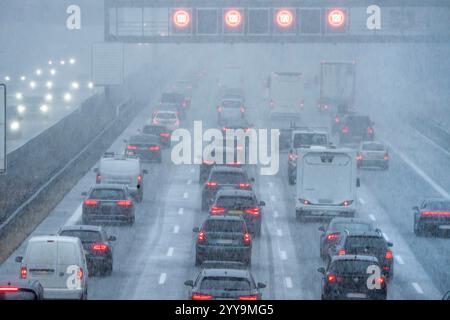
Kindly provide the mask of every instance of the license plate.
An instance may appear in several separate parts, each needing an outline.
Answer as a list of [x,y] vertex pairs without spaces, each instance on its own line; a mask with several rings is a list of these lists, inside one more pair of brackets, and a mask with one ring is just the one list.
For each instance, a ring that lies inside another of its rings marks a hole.
[[234,242],[230,239],[220,239],[222,240],[217,240],[217,243],[220,244],[231,244]]
[[241,210],[231,210],[227,212],[230,214],[243,214],[243,211]]
[[366,294],[362,293],[348,293],[347,296],[349,298],[365,298],[367,297]]

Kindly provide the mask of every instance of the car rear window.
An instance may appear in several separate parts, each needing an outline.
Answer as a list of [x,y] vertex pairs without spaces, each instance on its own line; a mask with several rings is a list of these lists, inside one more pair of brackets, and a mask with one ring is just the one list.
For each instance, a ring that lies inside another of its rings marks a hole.
[[367,272],[368,267],[372,265],[378,265],[371,261],[357,260],[337,260],[339,261],[334,261],[330,267],[330,270],[339,274],[366,274]]
[[224,100],[226,101],[222,101],[222,106],[226,108],[239,108],[241,107],[241,103],[240,101],[230,100]]
[[200,289],[207,290],[213,290],[234,291],[240,291],[251,290],[251,285],[249,280],[245,278],[235,277],[204,277],[200,285]]
[[29,264],[50,265],[54,265],[56,260],[57,251],[56,242],[47,242],[41,241],[43,242],[31,242],[29,245],[27,260],[26,262]]
[[92,242],[101,241],[102,239],[101,233],[97,231],[79,230],[65,230],[60,233],[61,236],[75,237],[79,238],[82,242]]
[[306,133],[302,134],[297,134],[294,136],[294,140],[293,142],[294,148],[300,148],[305,146],[309,146],[313,145],[318,146],[326,146],[327,144],[327,137],[325,134],[311,133]]
[[221,207],[228,208],[233,208],[242,207],[244,208],[254,206],[256,205],[254,198],[248,197],[227,196],[222,196],[217,199],[217,200],[216,204]]
[[348,231],[359,232],[372,231],[373,229],[372,225],[367,223],[363,223],[345,222],[337,222],[339,223],[334,223],[332,227],[333,230],[341,231],[350,230]]
[[165,102],[172,103],[181,101],[183,98],[183,96],[178,94],[163,94],[161,98],[161,102]]
[[243,221],[218,220],[209,220],[205,222],[204,229],[207,232],[213,232],[236,233],[240,233],[244,231],[244,226]]
[[119,189],[94,189],[91,193],[89,197],[89,198],[93,199],[104,200],[116,200],[125,199],[126,197],[125,193],[123,190]]
[[134,136],[130,137],[129,142],[131,144],[135,143],[136,144],[148,144],[157,143],[159,138],[155,136],[143,135],[139,135],[141,136]]
[[238,119],[243,116],[239,108],[233,108],[225,107],[222,112],[222,116],[223,118],[232,119]]
[[175,119],[177,118],[175,113],[164,112],[161,112],[157,113],[156,117],[160,119]]
[[121,174],[138,174],[139,170],[139,164],[137,161],[127,160],[105,160],[107,161],[102,161],[101,166],[101,173]]
[[218,182],[220,184],[237,184],[242,182],[246,182],[247,179],[245,177],[241,172],[214,172],[211,176],[211,180]]
[[58,264],[71,265],[78,265],[79,263],[79,250],[78,252],[77,247],[74,243],[68,242],[58,242]]
[[426,209],[435,210],[445,210],[450,211],[450,202],[448,201],[429,201],[425,206]]
[[163,127],[157,126],[144,126],[143,131],[144,134],[158,134],[165,131]]
[[363,143],[362,149],[368,151],[384,151],[386,149],[384,145],[380,144],[370,143],[365,143],[364,145]]
[[347,120],[347,125],[353,128],[361,129],[370,127],[371,126],[370,119],[367,117],[349,117]]
[[346,245],[345,245],[348,250],[356,250],[360,253],[360,250],[368,249],[369,253],[373,248],[373,250],[377,250],[384,249],[386,246],[385,240],[383,238],[379,237],[354,236],[352,237],[348,237],[346,240]]

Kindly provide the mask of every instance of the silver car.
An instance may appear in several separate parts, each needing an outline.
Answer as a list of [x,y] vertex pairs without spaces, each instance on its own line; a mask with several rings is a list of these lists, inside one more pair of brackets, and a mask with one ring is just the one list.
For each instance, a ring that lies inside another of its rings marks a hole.
[[388,148],[384,143],[378,142],[367,141],[361,143],[358,149],[357,158],[357,162],[358,168],[367,167],[373,167],[380,168],[386,170],[389,168],[389,153]]

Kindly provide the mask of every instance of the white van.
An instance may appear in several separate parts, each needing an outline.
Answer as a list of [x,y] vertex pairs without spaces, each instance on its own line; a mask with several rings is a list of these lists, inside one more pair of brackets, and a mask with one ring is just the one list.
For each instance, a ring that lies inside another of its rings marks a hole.
[[356,151],[348,149],[329,149],[322,150],[299,149],[297,161],[297,193],[295,209],[297,218],[301,220],[307,217],[332,217],[339,216],[354,217],[357,209],[357,188],[360,184],[357,174]]
[[44,289],[44,299],[87,299],[87,285],[88,271],[83,247],[80,238],[60,236],[34,236],[28,242],[26,252],[24,257],[16,257],[16,262],[21,263],[20,274],[21,279],[39,280]]

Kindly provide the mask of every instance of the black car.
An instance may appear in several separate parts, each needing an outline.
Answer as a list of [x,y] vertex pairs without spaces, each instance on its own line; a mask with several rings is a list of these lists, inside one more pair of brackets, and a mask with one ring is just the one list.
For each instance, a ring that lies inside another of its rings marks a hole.
[[221,124],[227,119],[238,119],[244,117],[245,109],[243,102],[240,98],[233,98],[227,97],[223,98],[217,108],[217,112],[219,124]]
[[339,137],[339,143],[359,143],[363,141],[373,141],[375,136],[373,127],[374,123],[370,119],[368,116],[352,114],[353,115],[348,115],[341,119]]
[[171,130],[169,130],[166,126],[162,125],[145,125],[142,130],[142,133],[148,135],[155,135],[159,137],[159,144],[164,148],[170,148],[171,144]]
[[0,280],[0,300],[44,300],[44,290],[41,284],[36,280],[30,280],[16,279],[14,280]]
[[209,216],[204,222],[200,228],[194,228],[193,230],[197,235],[195,266],[201,265],[206,260],[224,260],[239,261],[251,266],[251,257],[252,241],[250,233],[248,232],[246,224],[242,217],[236,216],[225,216]]
[[245,117],[241,117],[239,118],[224,118],[222,122],[221,121],[223,135],[224,134],[225,135],[228,130],[236,130],[240,129],[244,131],[245,132],[251,128],[252,126]]
[[394,273],[394,260],[392,251],[390,248],[394,245],[390,242],[386,241],[380,230],[370,231],[356,231],[350,232],[347,230],[341,234],[340,238],[335,246],[330,246],[328,253],[329,254],[328,259],[331,260],[334,256],[349,255],[368,255],[376,257],[382,268],[382,274],[389,279],[393,277]]
[[82,193],[82,195],[86,197],[82,205],[82,224],[85,225],[96,223],[103,223],[124,222],[130,225],[134,224],[135,218],[135,207],[132,196],[129,191],[126,185],[102,184],[97,184],[92,187],[88,193]]
[[337,244],[341,234],[346,231],[353,232],[368,232],[377,230],[371,221],[366,219],[358,218],[350,218],[336,217],[331,220],[326,228],[324,226],[320,226],[318,230],[322,232],[320,240],[320,255],[323,260],[327,258],[330,247],[334,246]]
[[209,300],[218,299],[241,300],[261,300],[262,296],[260,289],[267,287],[262,283],[256,283],[250,271],[246,270],[219,268],[208,268],[200,271],[195,281],[189,280],[185,282],[186,286],[190,287],[188,297],[188,299],[195,300]]
[[413,207],[414,221],[414,232],[417,236],[421,236],[427,233],[437,234],[438,231],[450,231],[450,200],[441,198],[430,198],[422,201],[420,205]]
[[262,201],[258,201],[253,191],[249,190],[227,189],[218,190],[215,200],[210,209],[210,215],[235,215],[242,216],[246,223],[249,232],[259,237],[261,230],[262,219],[263,213],[263,208],[266,204]]
[[212,168],[208,179],[204,185],[202,192],[202,198],[201,207],[203,211],[206,211],[213,202],[215,198],[217,191],[221,188],[235,188],[247,190],[252,190],[252,182],[254,182],[253,178],[249,178],[246,172],[242,167],[224,166],[216,166]]
[[93,275],[98,273],[102,275],[110,275],[113,270],[113,252],[111,242],[117,239],[113,236],[108,236],[101,226],[81,225],[71,225],[62,227],[58,233],[61,236],[76,237],[80,239],[82,243],[85,252],[89,275]]
[[162,162],[162,153],[160,143],[160,137],[155,135],[143,134],[138,135],[132,135],[129,139],[124,141],[127,145],[125,151],[126,155],[134,155],[139,157],[143,161],[152,161],[160,163]]
[[323,274],[322,294],[321,295],[322,300],[341,299],[359,299],[382,300],[386,300],[387,296],[387,287],[385,279],[383,275],[376,276],[377,272],[381,267],[376,258],[372,256],[360,255],[345,255],[335,257],[331,260],[326,269],[324,268],[319,268],[318,271]]

